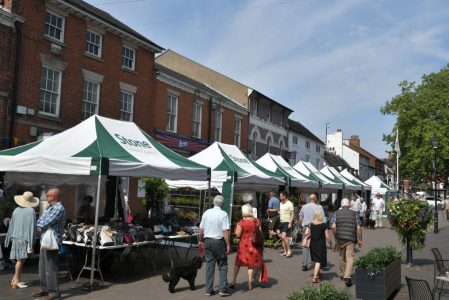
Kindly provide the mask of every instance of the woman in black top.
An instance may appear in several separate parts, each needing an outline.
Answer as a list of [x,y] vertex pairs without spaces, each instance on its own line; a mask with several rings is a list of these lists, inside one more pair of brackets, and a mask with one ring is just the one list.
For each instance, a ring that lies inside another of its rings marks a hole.
[[322,210],[316,210],[313,215],[312,222],[306,230],[305,235],[306,237],[310,236],[310,248],[311,260],[315,263],[313,280],[311,281],[314,283],[320,282],[320,270],[321,266],[325,266],[327,263],[327,259],[326,240],[328,241],[331,248],[332,248],[332,242],[329,235],[328,231],[328,227],[327,223],[323,223],[324,219],[324,215]]

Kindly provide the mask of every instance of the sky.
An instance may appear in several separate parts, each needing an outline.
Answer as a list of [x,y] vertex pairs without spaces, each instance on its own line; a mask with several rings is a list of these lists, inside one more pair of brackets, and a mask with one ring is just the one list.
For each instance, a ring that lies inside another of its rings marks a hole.
[[200,0],[88,0],[88,2],[109,13],[165,49],[170,49],[248,86],[295,111],[289,117],[300,122],[324,142],[326,123],[331,123],[327,132],[332,133],[342,128],[344,138],[359,134],[362,147],[379,158],[385,158],[391,147],[382,141],[383,134],[392,132],[396,116],[383,116],[379,109],[400,92],[398,84],[404,80],[420,82],[422,75],[437,72],[449,63],[449,6],[446,0],[419,1],[411,0]]

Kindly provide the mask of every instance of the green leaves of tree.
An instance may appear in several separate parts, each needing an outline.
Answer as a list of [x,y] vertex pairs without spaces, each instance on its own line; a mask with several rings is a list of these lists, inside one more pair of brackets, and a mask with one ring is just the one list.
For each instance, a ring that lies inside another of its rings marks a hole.
[[399,137],[401,156],[399,160],[401,177],[412,179],[416,184],[431,181],[433,172],[432,166],[433,150],[430,140],[433,135],[437,136],[440,141],[437,151],[437,172],[439,181],[447,177],[449,165],[449,64],[439,72],[422,76],[422,82],[418,85],[414,82],[404,81],[400,83],[401,93],[394,97],[381,108],[381,112],[385,115],[397,115],[396,125],[390,134],[384,135],[384,140],[388,142],[393,149],[396,136],[396,129],[399,129]]

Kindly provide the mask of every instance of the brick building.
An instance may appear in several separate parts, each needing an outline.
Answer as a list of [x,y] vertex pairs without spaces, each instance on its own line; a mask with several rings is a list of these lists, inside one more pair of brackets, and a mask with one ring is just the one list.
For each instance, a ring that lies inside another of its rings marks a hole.
[[[145,130],[151,130],[149,115],[151,110],[150,99],[154,97],[154,55],[164,49],[159,46],[106,13],[82,1],[70,0],[37,0],[35,1],[16,1],[12,3],[11,15],[19,15],[24,21],[20,31],[8,30],[10,45],[19,45],[18,51],[19,55],[17,72],[10,72],[14,67],[14,61],[10,61],[7,70],[1,69],[3,105],[0,111],[2,120],[12,120],[12,129],[8,130],[8,124],[2,121],[0,130],[3,136],[12,137],[20,144],[33,141],[71,127],[93,114],[119,119],[134,121]],[[17,78],[14,84],[14,75],[4,78],[6,74],[15,74]],[[13,43],[20,33],[20,43]],[[8,49],[9,53],[15,53],[16,49]],[[2,35],[7,30],[1,25]],[[17,112],[8,114],[7,110]],[[5,54],[2,49],[2,59]]]
[[156,63],[157,76],[156,91],[157,96],[154,100],[154,110],[150,113],[156,139],[173,150],[185,156],[190,156],[202,150],[215,141],[235,145],[246,152],[247,148],[248,124],[248,110],[239,103],[207,86]]

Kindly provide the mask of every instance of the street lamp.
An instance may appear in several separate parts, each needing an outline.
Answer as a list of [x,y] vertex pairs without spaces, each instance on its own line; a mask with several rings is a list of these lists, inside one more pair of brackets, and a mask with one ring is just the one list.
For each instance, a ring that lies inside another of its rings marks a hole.
[[327,151],[327,136],[328,128],[330,127],[330,123],[326,122],[326,129],[325,133],[326,131],[325,140],[325,148]]
[[435,186],[434,187],[434,199],[435,203],[434,212],[434,234],[438,234],[438,222],[437,193],[437,161],[436,152],[439,145],[439,139],[436,135],[431,138],[431,143],[433,148],[434,154],[433,162],[434,182]]

